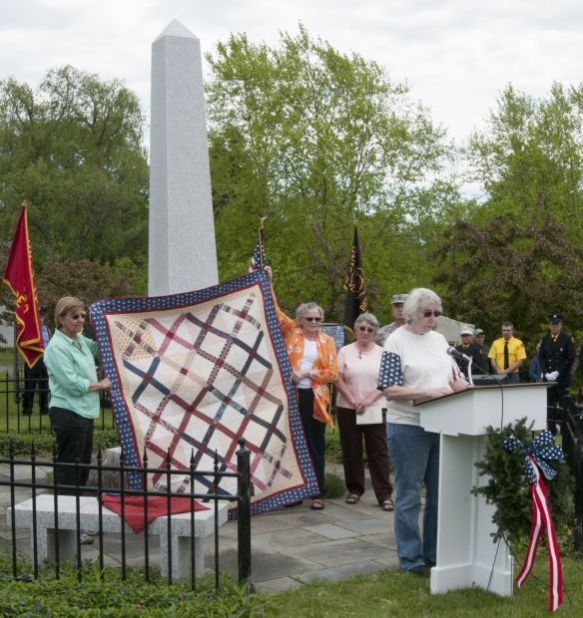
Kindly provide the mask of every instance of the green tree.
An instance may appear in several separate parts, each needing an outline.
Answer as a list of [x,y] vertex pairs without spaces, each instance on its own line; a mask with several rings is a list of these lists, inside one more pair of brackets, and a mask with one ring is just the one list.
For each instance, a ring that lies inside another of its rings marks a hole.
[[569,239],[583,241],[583,150],[583,85],[567,88],[555,82],[546,98],[536,99],[517,91],[510,85],[505,88],[498,101],[497,109],[491,113],[486,130],[473,136],[467,153],[472,179],[482,184],[487,198],[477,215],[477,221],[486,222],[499,213],[513,214],[521,224],[528,225],[535,215],[539,226],[550,213],[558,223],[565,224]]
[[513,320],[520,335],[534,344],[546,330],[547,315],[558,310],[567,315],[570,325],[583,323],[583,249],[577,244],[566,239],[566,228],[548,215],[539,224],[540,214],[535,210],[531,221],[527,226],[517,222],[512,214],[496,216],[486,224],[478,225],[469,221],[458,220],[445,234],[443,244],[433,253],[439,268],[434,280],[446,290],[443,295],[448,307],[456,308],[453,316],[479,325],[491,334],[498,333],[502,320]]
[[509,84],[502,92],[496,108],[490,115],[486,130],[474,135],[466,152],[471,180],[480,184],[484,195],[482,202],[468,209],[465,219],[457,220],[450,226],[433,251],[439,266],[434,280],[444,291],[444,296],[460,319],[476,323],[493,334],[499,332],[500,322],[506,319],[514,321],[520,333],[534,344],[546,329],[546,318],[551,312],[560,311],[566,315],[570,329],[583,323],[583,279],[581,275],[583,230],[583,156],[581,150],[583,139],[583,86],[567,88],[555,83],[546,97],[536,99],[518,91]]
[[429,281],[429,269],[424,258],[427,242],[419,242],[422,220],[435,219],[435,208],[458,201],[448,181],[437,187],[443,164],[450,147],[444,140],[444,132],[433,124],[426,109],[411,100],[405,85],[393,83],[377,63],[336,51],[325,40],[313,39],[301,25],[297,35],[282,34],[278,46],[251,43],[244,34],[233,35],[208,58],[213,75],[207,86],[210,126],[211,164],[220,271],[223,278],[243,272],[256,239],[255,232],[261,215],[267,215],[266,230],[267,250],[276,274],[276,288],[284,304],[292,305],[301,300],[316,299],[329,311],[329,318],[341,319],[344,293],[343,282],[349,257],[353,220],[358,221],[370,296],[388,307],[391,293],[408,289],[410,279]]
[[28,85],[9,79],[0,83],[0,240],[10,239],[24,197],[29,201],[29,227],[38,270],[50,251],[64,259],[84,259],[108,264],[125,255],[142,267],[146,262],[148,166],[141,143],[143,119],[137,96],[117,81],[103,82],[96,76],[67,67],[50,70],[35,91]]

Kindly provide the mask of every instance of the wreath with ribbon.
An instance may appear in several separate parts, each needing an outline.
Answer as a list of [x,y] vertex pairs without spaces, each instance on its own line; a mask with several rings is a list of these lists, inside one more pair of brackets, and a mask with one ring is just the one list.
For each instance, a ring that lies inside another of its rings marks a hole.
[[474,494],[484,496],[487,502],[495,506],[494,522],[498,528],[493,540],[503,538],[516,555],[525,548],[525,556],[517,580],[518,588],[522,587],[533,568],[540,540],[544,536],[549,557],[549,610],[553,611],[559,607],[562,601],[562,578],[559,546],[567,547],[572,543],[573,527],[573,480],[570,470],[564,460],[561,448],[556,445],[552,434],[546,430],[540,433],[533,440],[532,425],[526,427],[526,418],[513,425],[508,425],[502,429],[488,428],[486,452],[482,461],[476,464],[481,476],[488,476],[487,484],[473,489]]

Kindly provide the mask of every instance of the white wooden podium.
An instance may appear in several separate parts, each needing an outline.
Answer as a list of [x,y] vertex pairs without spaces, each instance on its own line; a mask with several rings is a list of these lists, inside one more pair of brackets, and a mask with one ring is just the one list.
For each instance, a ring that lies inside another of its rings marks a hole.
[[432,593],[444,593],[450,590],[477,586],[503,596],[511,596],[513,588],[513,570],[511,557],[505,542],[494,543],[491,536],[495,529],[492,519],[495,509],[493,505],[488,505],[482,496],[474,496],[471,492],[472,487],[486,484],[488,479],[479,476],[474,464],[483,458],[486,445],[486,429],[489,425],[499,429],[526,416],[528,424],[534,421],[534,430],[543,430],[546,426],[547,401],[546,389],[554,383],[483,386],[441,397],[419,405],[421,426],[426,430],[440,434],[440,451],[437,562],[431,571],[430,588]]

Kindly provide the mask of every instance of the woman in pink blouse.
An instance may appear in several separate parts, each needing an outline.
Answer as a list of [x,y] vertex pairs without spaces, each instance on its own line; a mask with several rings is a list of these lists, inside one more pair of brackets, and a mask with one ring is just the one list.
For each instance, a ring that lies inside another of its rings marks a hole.
[[356,504],[365,490],[364,481],[363,440],[366,447],[367,459],[373,487],[378,504],[386,511],[395,510],[391,497],[393,488],[389,478],[389,469],[390,465],[383,411],[386,401],[377,385],[383,348],[374,342],[379,325],[375,316],[367,312],[358,317],[354,326],[356,341],[342,348],[338,356],[338,367],[339,375],[336,385],[338,390],[337,405],[337,415],[344,466],[345,482],[348,493],[345,501],[349,504]]

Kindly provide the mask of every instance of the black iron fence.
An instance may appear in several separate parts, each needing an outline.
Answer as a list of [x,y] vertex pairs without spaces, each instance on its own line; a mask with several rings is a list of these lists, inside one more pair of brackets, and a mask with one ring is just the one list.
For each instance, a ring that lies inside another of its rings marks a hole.
[[[39,459],[33,446],[28,460],[16,459],[13,446],[7,458],[0,459],[0,491],[9,493],[5,525],[9,539],[13,578],[38,578],[41,565],[49,564],[56,578],[61,578],[61,563],[70,559],[76,567],[78,581],[83,579],[83,554],[84,526],[97,524],[94,537],[97,541],[99,573],[102,580],[106,577],[104,544],[106,540],[120,540],[108,543],[108,556],[113,545],[119,550],[119,559],[122,579],[126,580],[128,568],[128,539],[130,535],[143,541],[137,545],[133,540],[132,568],[142,568],[145,581],[150,581],[153,572],[152,557],[153,536],[158,535],[160,543],[160,572],[170,584],[178,578],[190,580],[191,588],[195,590],[204,551],[204,539],[197,527],[201,525],[194,508],[197,501],[212,515],[212,524],[207,544],[213,541],[212,567],[215,587],[219,587],[221,567],[219,529],[226,519],[227,507],[237,505],[237,573],[239,582],[250,584],[251,571],[250,476],[250,454],[241,440],[237,456],[237,472],[221,472],[216,454],[212,470],[194,470],[194,454],[187,469],[172,468],[169,456],[163,468],[149,468],[145,454],[142,467],[126,466],[123,453],[117,465],[105,465],[100,448],[95,464],[59,463],[54,455],[51,461]],[[132,502],[137,496],[143,511],[143,531],[136,535],[123,524]],[[129,487],[129,475],[136,474],[145,479],[155,473],[165,488],[161,491],[137,490]],[[18,528],[28,528],[30,532],[30,563],[23,564],[17,541]],[[56,481],[58,468],[75,469],[76,485],[59,485]],[[149,511],[153,500],[163,503],[165,513],[148,525]],[[179,521],[171,512],[175,498],[191,502]],[[119,507],[119,518],[103,505],[103,500],[114,495]],[[219,489],[221,481],[228,478],[234,479],[237,493],[227,493]],[[203,481],[207,489],[204,493],[195,491],[196,480]],[[80,487],[79,480],[89,470],[89,484]],[[180,478],[180,491],[172,491],[176,475]],[[38,468],[49,469],[49,475],[42,478]],[[174,573],[177,562],[182,565],[179,573]],[[207,530],[211,517],[207,516]],[[173,558],[173,551],[181,554]],[[23,493],[31,498],[23,499]]]
[[[47,379],[40,378],[12,377],[7,371],[0,380],[0,432],[31,433],[52,431],[47,411],[50,395]],[[111,411],[111,402],[108,391],[100,391],[100,416],[95,422],[95,427],[102,430],[114,428],[114,420]]]
[[573,474],[575,482],[574,499],[574,549],[578,552],[583,552],[583,408],[577,406],[570,396],[564,396],[560,400],[553,411],[549,410],[548,418],[556,418],[560,420],[561,424],[562,448],[565,453],[567,462]]

